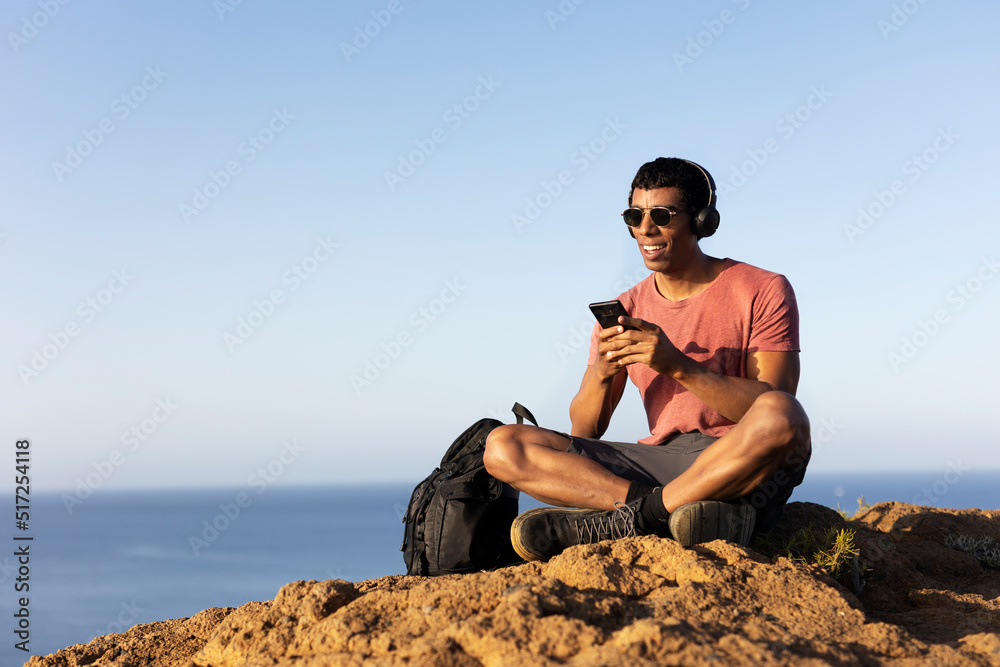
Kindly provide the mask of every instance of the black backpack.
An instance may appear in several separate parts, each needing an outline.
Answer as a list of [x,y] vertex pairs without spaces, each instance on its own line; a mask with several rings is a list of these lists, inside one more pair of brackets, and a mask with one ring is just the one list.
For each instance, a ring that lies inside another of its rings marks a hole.
[[[487,435],[502,424],[499,420],[487,418],[478,421],[463,432],[448,449],[437,468],[415,488],[404,516],[404,539],[401,549],[409,575],[434,576],[448,574],[473,572],[507,566],[521,561],[510,543],[510,527],[518,512],[518,490],[488,474],[482,461]],[[512,408],[519,425],[525,418],[537,426],[534,416],[518,402]]]

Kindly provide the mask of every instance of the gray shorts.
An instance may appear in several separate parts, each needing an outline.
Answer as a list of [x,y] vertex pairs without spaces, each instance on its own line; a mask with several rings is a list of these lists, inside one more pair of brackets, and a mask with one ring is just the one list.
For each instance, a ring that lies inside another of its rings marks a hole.
[[[690,467],[699,454],[719,438],[697,432],[679,433],[660,445],[605,441],[568,435],[572,441],[567,451],[594,460],[614,474],[630,481],[636,481],[655,486],[662,486],[673,480]],[[806,455],[805,460],[791,470],[780,470],[749,494],[733,501],[752,504],[757,511],[757,531],[770,530],[781,516],[781,509],[788,500],[794,488],[802,482],[808,460]]]

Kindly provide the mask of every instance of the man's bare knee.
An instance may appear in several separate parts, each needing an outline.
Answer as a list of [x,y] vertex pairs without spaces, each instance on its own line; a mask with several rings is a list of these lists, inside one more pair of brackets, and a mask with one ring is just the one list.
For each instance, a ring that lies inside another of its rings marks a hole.
[[809,420],[800,403],[790,394],[779,391],[771,391],[763,394],[756,399],[747,415],[753,434],[747,441],[763,455],[783,455],[792,450],[808,450],[810,438]]
[[547,429],[525,425],[504,425],[496,428],[488,435],[484,453],[484,463],[488,472],[499,480],[511,482],[521,476],[528,464],[526,449],[530,447],[542,447],[559,451],[566,451],[571,441],[568,437]]
[[523,451],[521,444],[512,431],[513,427],[509,425],[496,427],[487,437],[483,458],[486,469],[491,475],[503,481],[508,481],[511,472],[517,469],[516,461],[523,461]]

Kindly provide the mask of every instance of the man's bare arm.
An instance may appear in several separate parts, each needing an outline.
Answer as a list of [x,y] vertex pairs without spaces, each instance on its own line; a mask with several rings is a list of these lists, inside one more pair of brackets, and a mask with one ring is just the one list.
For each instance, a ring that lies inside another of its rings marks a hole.
[[632,363],[644,363],[657,372],[670,375],[710,407],[731,421],[738,422],[760,394],[773,390],[780,390],[795,395],[799,376],[799,358],[797,352],[756,352],[748,355],[747,379],[720,374],[680,352],[658,326],[637,318],[623,318],[623,323],[638,327],[636,331],[628,331],[608,342],[608,349],[604,355],[611,366],[618,365],[623,368]]
[[596,365],[588,367],[582,380],[580,389],[571,403],[570,414],[572,426],[571,435],[592,438],[600,438],[607,429],[612,415],[623,394],[628,374],[622,372],[603,379],[595,369]]
[[671,376],[709,406],[731,421],[738,422],[758,397],[767,391],[778,390],[794,395],[798,384],[800,365],[798,352],[757,352],[748,355],[747,378],[722,375],[685,356],[686,361],[681,361]]
[[593,365],[588,366],[583,378],[580,389],[571,403],[570,412],[572,426],[571,435],[594,438],[600,438],[607,429],[612,415],[623,394],[627,378],[622,365],[608,361],[607,352],[617,348],[616,340],[625,330],[620,326],[612,326],[599,332],[598,349],[597,356]]

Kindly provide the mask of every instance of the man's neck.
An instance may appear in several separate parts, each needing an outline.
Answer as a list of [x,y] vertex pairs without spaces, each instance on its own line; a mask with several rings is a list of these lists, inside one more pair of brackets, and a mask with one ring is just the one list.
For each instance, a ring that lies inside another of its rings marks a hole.
[[679,271],[671,272],[656,272],[655,277],[655,284],[660,295],[671,301],[679,301],[692,297],[707,288],[718,276],[724,268],[725,260],[708,256],[699,252],[690,264]]

